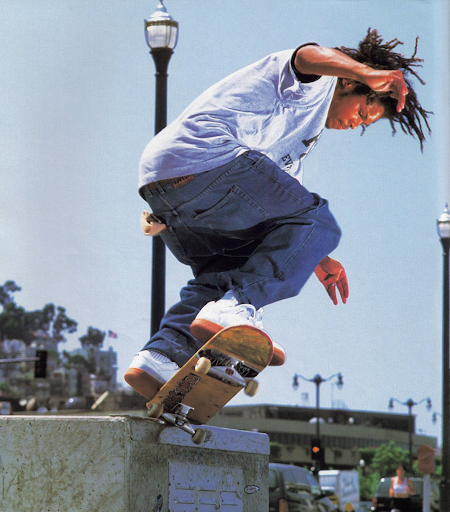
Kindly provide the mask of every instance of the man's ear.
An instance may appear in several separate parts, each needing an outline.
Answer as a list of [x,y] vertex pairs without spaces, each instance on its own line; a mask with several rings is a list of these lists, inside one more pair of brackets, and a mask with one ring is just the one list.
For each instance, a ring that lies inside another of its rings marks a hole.
[[346,78],[342,78],[340,79],[340,83],[341,89],[345,92],[352,92],[356,85],[356,81]]

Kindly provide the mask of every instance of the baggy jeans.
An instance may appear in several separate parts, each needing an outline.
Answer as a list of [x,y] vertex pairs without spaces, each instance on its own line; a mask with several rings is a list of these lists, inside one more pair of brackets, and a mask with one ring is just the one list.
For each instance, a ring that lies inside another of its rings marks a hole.
[[176,189],[172,183],[150,190],[144,186],[141,192],[154,214],[164,221],[168,228],[161,235],[166,245],[179,261],[191,267],[194,277],[180,292],[180,302],[168,309],[161,322],[160,329],[143,348],[160,351],[181,366],[203,345],[189,333],[190,324],[205,304],[220,299],[227,290],[232,290],[241,303],[248,303],[258,308],[297,295],[320,261],[337,247],[341,234],[340,229],[329,210],[327,201],[310,192],[268,158],[257,151],[248,151],[227,164],[209,171],[194,175],[195,179]]

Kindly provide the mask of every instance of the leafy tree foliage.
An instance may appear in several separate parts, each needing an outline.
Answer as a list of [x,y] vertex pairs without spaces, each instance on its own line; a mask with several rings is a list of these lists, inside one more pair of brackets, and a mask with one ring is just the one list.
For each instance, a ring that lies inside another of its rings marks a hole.
[[[373,470],[378,472],[381,476],[395,476],[396,466],[401,463],[406,467],[408,467],[409,457],[409,452],[396,445],[394,441],[390,441],[387,445],[380,446],[375,452],[372,462],[372,466]],[[412,470],[412,468],[408,468],[408,472]]]
[[98,329],[94,328],[90,326],[87,331],[87,333],[79,338],[80,341],[83,348],[92,347],[102,347],[105,336],[105,332],[103,332]]
[[80,354],[71,355],[68,351],[63,351],[64,363],[64,367],[68,369],[71,368],[77,368],[83,367],[90,373],[95,373],[95,366],[90,361]]
[[0,304],[4,306],[8,304],[13,301],[11,294],[17,291],[19,291],[22,289],[13,281],[10,280],[5,282],[3,286],[0,286]]
[[74,333],[77,329],[77,322],[71,319],[67,316],[65,308],[51,304],[45,305],[41,310],[27,311],[15,303],[12,293],[22,290],[14,281],[6,281],[4,285],[0,287],[0,304],[3,306],[3,310],[0,314],[0,340],[5,339],[19,339],[29,344],[35,339],[40,336],[46,336],[61,341],[65,341],[64,333]]

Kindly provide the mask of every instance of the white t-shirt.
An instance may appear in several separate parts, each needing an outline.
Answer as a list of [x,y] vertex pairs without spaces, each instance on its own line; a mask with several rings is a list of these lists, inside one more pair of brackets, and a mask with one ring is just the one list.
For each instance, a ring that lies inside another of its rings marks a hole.
[[246,150],[257,150],[269,157],[281,168],[301,181],[302,169],[301,161],[316,143],[324,127],[337,80],[333,77],[323,76],[313,82],[302,83],[296,77],[290,61],[294,50],[285,50],[271,55],[230,75],[208,89],[195,100],[171,123],[151,140],[144,151],[140,163],[139,188],[153,181],[199,173],[224,165]]
[[403,482],[400,482],[398,477],[396,476],[397,477],[393,477],[393,485],[394,497],[398,494],[405,494],[409,493],[408,479],[405,475]]

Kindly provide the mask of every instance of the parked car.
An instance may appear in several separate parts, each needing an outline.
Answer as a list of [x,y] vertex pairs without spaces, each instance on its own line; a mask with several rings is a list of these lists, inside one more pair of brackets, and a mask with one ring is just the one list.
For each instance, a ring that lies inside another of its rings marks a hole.
[[317,481],[311,471],[300,467],[285,464],[269,463],[269,512],[333,512],[337,511],[337,507],[323,494]]
[[[391,478],[387,477],[381,479],[377,487],[372,500],[371,512],[391,512],[391,499],[389,495],[389,491],[391,482]],[[423,512],[423,478],[415,477],[410,477],[416,491],[416,495],[410,497],[411,501],[410,512]],[[430,505],[431,512],[439,512],[439,486],[436,481],[431,480]]]

